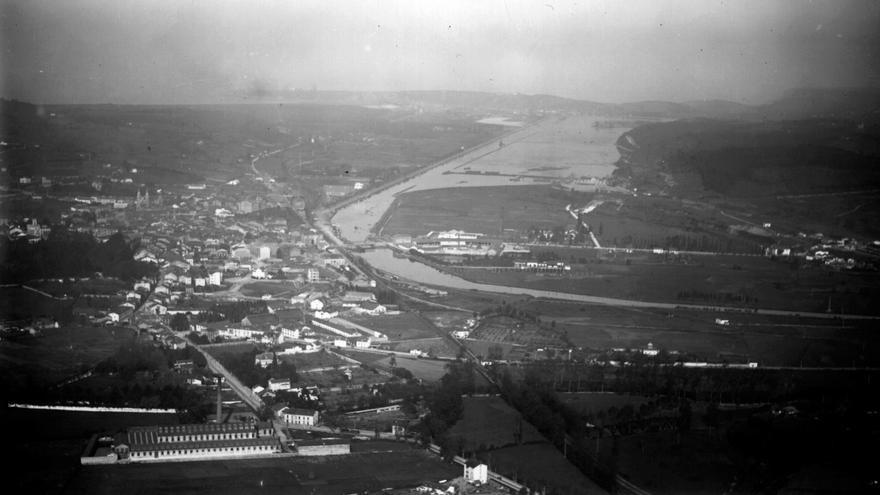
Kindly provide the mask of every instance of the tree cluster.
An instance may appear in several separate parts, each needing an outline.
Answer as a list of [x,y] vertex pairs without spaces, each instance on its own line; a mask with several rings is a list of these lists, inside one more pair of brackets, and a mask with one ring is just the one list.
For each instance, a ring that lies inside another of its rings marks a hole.
[[128,281],[145,277],[156,277],[158,269],[154,264],[136,261],[132,258],[138,246],[129,243],[120,233],[112,235],[106,242],[100,242],[89,234],[68,231],[60,226],[54,226],[52,232],[47,240],[33,244],[25,240],[10,241],[5,239],[0,240],[0,251],[3,262],[0,272],[3,280],[10,282],[21,282],[37,279],[92,276],[98,271],[106,277],[114,277]]

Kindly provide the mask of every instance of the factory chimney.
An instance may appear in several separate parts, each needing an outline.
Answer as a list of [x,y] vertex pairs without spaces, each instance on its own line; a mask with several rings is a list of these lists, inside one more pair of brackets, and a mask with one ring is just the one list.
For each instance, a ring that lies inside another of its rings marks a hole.
[[215,376],[216,378],[217,385],[216,408],[216,422],[221,424],[222,420],[222,388],[223,376],[219,374]]

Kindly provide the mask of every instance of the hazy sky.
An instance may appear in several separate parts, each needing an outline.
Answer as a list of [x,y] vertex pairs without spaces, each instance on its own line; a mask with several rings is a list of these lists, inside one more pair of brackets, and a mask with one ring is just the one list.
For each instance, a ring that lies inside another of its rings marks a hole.
[[492,0],[468,1],[279,1],[0,0],[2,11],[0,68],[2,95],[35,102],[183,103],[231,100],[256,91],[290,88],[329,90],[400,90],[443,89],[550,94],[606,102],[719,98],[760,104],[793,87],[880,86],[880,1],[687,0],[538,1]]

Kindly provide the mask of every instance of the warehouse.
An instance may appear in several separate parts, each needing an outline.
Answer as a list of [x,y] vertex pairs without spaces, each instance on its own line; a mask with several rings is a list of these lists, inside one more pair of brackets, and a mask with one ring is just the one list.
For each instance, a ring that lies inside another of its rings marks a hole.
[[130,453],[128,460],[132,462],[216,458],[230,458],[270,454],[280,452],[281,446],[271,425],[267,423],[252,424],[246,423],[232,423],[228,424],[199,424],[164,426],[131,427],[123,440],[126,444]]

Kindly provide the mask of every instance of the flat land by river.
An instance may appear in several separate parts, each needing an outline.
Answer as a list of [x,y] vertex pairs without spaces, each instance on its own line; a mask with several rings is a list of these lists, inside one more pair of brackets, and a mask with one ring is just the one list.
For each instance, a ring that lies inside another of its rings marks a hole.
[[431,231],[456,229],[498,236],[511,229],[522,232],[532,227],[549,229],[574,223],[574,219],[565,210],[566,205],[581,202],[586,203],[590,201],[592,193],[575,193],[546,185],[521,185],[485,187],[452,188],[424,190],[402,194],[395,203],[387,221],[381,228],[381,234],[386,237],[396,234],[423,235]]

